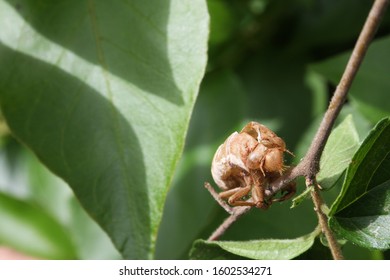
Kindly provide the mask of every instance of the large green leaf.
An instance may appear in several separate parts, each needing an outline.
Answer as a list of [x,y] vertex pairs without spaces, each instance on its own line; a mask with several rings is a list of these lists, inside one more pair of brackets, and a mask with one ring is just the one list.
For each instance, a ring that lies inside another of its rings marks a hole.
[[[220,252],[222,258],[229,258],[220,250],[222,249],[227,252],[236,256],[254,259],[262,259],[273,260],[290,259],[295,258],[310,248],[313,244],[316,237],[319,233],[318,228],[316,230],[308,234],[295,239],[270,239],[247,241],[207,241],[199,240],[193,244],[194,246],[191,252],[191,258],[196,259],[207,259],[216,255],[214,251]],[[204,255],[206,251],[208,255]]]
[[348,168],[341,192],[339,196],[332,206],[330,213],[331,217],[330,222],[331,227],[341,236],[361,246],[382,249],[390,248],[390,172],[390,117],[380,121],[365,140],[353,158],[351,163]]
[[146,1],[21,1],[13,6],[12,1],[1,0],[0,5],[0,23],[2,30],[0,37],[0,102],[5,117],[13,133],[36,153],[43,162],[71,186],[79,200],[93,218],[103,227],[125,258],[149,258],[153,255],[156,237],[166,193],[171,182],[174,170],[182,151],[187,127],[206,62],[206,48],[208,29],[208,16],[205,1],[156,1],[153,5]]

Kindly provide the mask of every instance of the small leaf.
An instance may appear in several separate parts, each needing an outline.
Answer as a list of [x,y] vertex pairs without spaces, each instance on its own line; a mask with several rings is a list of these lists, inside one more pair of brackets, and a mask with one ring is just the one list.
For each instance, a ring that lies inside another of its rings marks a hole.
[[390,248],[390,168],[390,117],[380,121],[365,140],[354,156],[351,163],[348,168],[341,192],[339,196],[331,207],[330,216],[330,225],[332,229],[344,238],[364,247],[382,249]]
[[17,199],[0,192],[0,219],[1,223],[0,232],[0,242],[16,249],[19,251],[36,257],[48,259],[73,259],[77,258],[73,242],[69,237],[65,229],[58,223],[47,213],[38,207],[22,200]]
[[[316,237],[321,232],[318,229],[304,236],[294,239],[270,239],[247,241],[208,241],[198,240],[191,251],[190,256],[192,259],[209,258],[205,256],[203,251],[208,249],[208,254],[214,258],[216,258],[215,254],[215,250],[223,249],[224,251],[237,256],[252,259],[265,260],[272,260],[293,259],[307,250],[312,246]],[[221,258],[226,258],[226,255],[221,255]]]
[[359,146],[359,137],[353,122],[352,115],[348,115],[332,132],[327,142],[322,155],[320,165],[320,171],[317,176],[317,179],[322,188],[327,189],[331,188],[337,181],[343,172],[348,166],[349,163]]
[[302,193],[292,199],[292,204],[290,208],[294,208],[298,206],[300,204],[309,196],[311,191],[312,191],[314,187],[312,186],[310,186],[304,190]]

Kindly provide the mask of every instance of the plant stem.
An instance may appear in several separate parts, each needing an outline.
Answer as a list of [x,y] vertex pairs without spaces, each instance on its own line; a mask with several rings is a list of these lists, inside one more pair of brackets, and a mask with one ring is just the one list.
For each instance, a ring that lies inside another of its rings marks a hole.
[[248,212],[251,208],[251,206],[241,206],[233,209],[233,213],[226,219],[224,221],[210,236],[208,239],[208,241],[218,240],[220,236],[222,236],[229,227],[235,222],[244,214]]
[[326,215],[323,211],[323,208],[327,206],[323,201],[321,196],[319,192],[319,187],[317,183],[310,180],[306,180],[307,187],[312,187],[311,195],[315,208],[318,218],[320,227],[326,238],[328,242],[330,250],[334,259],[336,260],[340,260],[344,259],[341,249],[333,233],[330,229],[328,225],[328,219]]
[[252,208],[249,206],[240,207],[236,207],[234,208],[229,206],[225,201],[220,198],[218,194],[212,186],[207,182],[205,182],[205,188],[209,191],[212,196],[224,210],[230,214],[230,216],[226,219],[224,221],[211,235],[208,239],[208,241],[218,240],[220,236],[222,236],[225,232],[230,226],[232,224],[241,216],[250,210]]

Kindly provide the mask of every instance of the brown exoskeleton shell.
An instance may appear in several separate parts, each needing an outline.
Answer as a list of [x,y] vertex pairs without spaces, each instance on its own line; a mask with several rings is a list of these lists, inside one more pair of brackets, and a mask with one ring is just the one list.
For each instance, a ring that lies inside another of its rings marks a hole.
[[[284,152],[287,152],[285,142],[272,131],[265,126],[255,122],[250,122],[242,129],[240,133],[236,132],[230,135],[224,143],[220,145],[215,154],[213,159],[211,171],[215,183],[224,191],[219,194],[221,198],[228,199],[229,204],[236,206],[255,206],[259,208],[267,208],[270,202],[266,202],[264,196],[264,190],[272,179],[281,175],[284,169],[283,156]],[[248,199],[245,199],[246,196],[252,196]]]

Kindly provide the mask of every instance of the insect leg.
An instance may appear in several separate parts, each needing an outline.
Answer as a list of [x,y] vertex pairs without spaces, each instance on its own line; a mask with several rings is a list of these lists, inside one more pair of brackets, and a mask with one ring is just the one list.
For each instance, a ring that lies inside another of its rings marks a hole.
[[[251,191],[251,187],[249,184],[248,186],[241,188],[240,188],[233,194],[229,197],[228,202],[230,205],[237,206],[242,206],[244,205],[253,206],[254,204],[250,202],[243,201],[239,201],[242,197],[246,196]],[[243,204],[244,203],[246,204]]]

